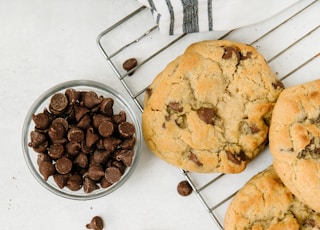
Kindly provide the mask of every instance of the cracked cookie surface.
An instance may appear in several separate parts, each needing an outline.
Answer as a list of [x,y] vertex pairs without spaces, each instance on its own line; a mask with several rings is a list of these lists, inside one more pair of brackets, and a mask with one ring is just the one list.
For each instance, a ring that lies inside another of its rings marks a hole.
[[160,73],[156,77],[146,91],[144,102],[144,109],[142,117],[142,126],[144,138],[150,150],[162,159],[182,169],[195,172],[213,172],[238,173],[244,170],[248,162],[254,158],[265,146],[273,107],[280,93],[284,87],[255,48],[244,44],[228,41],[218,40],[220,41],[204,41],[192,44]]
[[267,169],[251,178],[238,192],[233,198],[227,210],[224,221],[224,230],[246,230],[250,229],[255,230],[310,230],[320,229],[320,213],[316,212],[296,198],[282,182],[271,165]]
[[320,120],[320,79],[313,81],[287,88],[282,92],[276,105],[275,106],[270,128],[269,139],[270,150],[273,156],[273,164],[279,176],[292,193],[305,203],[320,213]]

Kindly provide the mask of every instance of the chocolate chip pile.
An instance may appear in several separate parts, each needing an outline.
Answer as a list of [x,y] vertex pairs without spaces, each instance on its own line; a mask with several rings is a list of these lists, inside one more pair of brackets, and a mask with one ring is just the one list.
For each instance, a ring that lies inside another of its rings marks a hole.
[[113,108],[114,100],[108,97],[98,96],[94,91],[80,91],[70,88],[63,93],[57,93],[52,96],[49,103],[48,108],[44,108],[43,112],[32,115],[32,119],[35,125],[34,130],[30,134],[31,141],[27,144],[38,154],[37,162],[39,167],[39,171],[46,181],[51,175],[58,186],[62,188],[66,187],[73,191],[81,190],[82,186],[85,193],[90,193],[95,190],[101,188],[106,188],[120,180],[127,168],[131,166],[134,153],[133,149],[136,141],[135,136],[135,128],[133,124],[127,121],[125,112],[121,111],[115,115]]

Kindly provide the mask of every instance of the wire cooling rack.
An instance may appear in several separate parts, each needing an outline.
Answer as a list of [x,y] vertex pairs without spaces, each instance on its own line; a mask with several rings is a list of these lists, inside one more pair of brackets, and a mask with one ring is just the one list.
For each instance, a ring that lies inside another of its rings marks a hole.
[[[100,33],[97,38],[98,46],[117,77],[121,82],[139,109],[143,113],[143,98],[147,87],[158,73],[171,61],[185,50],[191,43],[203,40],[224,39],[232,40],[252,45],[263,55],[271,67],[286,87],[313,80],[320,77],[320,0],[303,0],[294,5],[272,18],[261,23],[230,31],[220,31],[203,33],[185,34],[170,36],[161,34],[158,29],[148,8],[137,4],[132,4],[132,11],[110,27]],[[205,174],[192,173],[181,170],[185,177],[191,185],[195,193],[217,226],[222,230],[224,215],[233,196],[251,177],[271,164],[272,160],[267,147],[259,156],[250,163],[244,172],[232,175],[219,173]],[[128,72],[123,69],[122,65],[125,60],[135,57],[138,61],[138,65]]]

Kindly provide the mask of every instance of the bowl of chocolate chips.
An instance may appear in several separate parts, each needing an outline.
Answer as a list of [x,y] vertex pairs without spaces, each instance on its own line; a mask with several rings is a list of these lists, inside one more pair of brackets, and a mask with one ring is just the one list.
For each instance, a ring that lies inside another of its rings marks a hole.
[[135,169],[139,156],[141,144],[141,131],[140,124],[133,110],[125,99],[120,94],[110,87],[98,82],[87,80],[75,80],[59,84],[49,89],[40,96],[32,105],[26,116],[23,128],[22,143],[25,160],[31,172],[40,184],[50,191],[62,197],[79,200],[95,199],[111,193],[125,183]]

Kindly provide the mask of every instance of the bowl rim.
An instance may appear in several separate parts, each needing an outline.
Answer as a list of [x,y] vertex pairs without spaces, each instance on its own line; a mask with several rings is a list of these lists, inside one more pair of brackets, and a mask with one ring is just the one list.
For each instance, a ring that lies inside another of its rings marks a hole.
[[[124,184],[132,174],[136,167],[140,158],[142,137],[142,134],[140,121],[132,108],[120,93],[106,84],[97,81],[89,80],[72,80],[68,81],[62,82],[51,87],[38,96],[29,109],[25,117],[22,130],[22,148],[25,161],[31,173],[38,182],[45,188],[51,192],[61,197],[76,200],[90,200],[100,198],[113,192]],[[133,124],[135,125],[136,133],[135,132],[136,141],[134,149],[135,151],[133,161],[131,165],[121,177],[119,181],[107,188],[100,188],[101,192],[97,192],[76,194],[71,194],[73,191],[64,192],[63,190],[52,186],[46,181],[43,178],[40,174],[38,169],[34,166],[30,152],[30,148],[28,145],[29,133],[29,129],[32,123],[31,117],[36,111],[40,109],[39,107],[55,93],[73,87],[85,87],[96,88],[100,91],[103,91],[113,95],[120,103],[121,108],[125,107],[125,109],[129,114]]]

